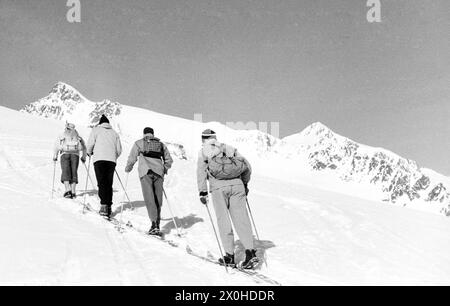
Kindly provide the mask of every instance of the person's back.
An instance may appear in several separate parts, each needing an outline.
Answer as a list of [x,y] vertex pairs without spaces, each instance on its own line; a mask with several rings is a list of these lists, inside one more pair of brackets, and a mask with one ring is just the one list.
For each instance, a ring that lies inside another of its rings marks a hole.
[[147,136],[135,142],[135,147],[136,151],[139,161],[139,176],[142,177],[147,174],[148,170],[151,170],[160,176],[163,177],[171,166],[173,161],[167,148],[159,139],[153,136]]
[[[202,148],[199,153],[197,171],[198,171],[197,175],[199,191],[203,191],[206,190],[206,180],[209,181],[210,192],[226,186],[241,185],[247,185],[250,179],[251,173],[251,167],[249,162],[232,146],[218,142],[216,139],[212,138],[204,141]],[[241,170],[229,168],[229,171],[220,171],[220,166],[226,167],[226,165],[221,165],[217,159],[223,153],[228,156],[231,156],[235,158],[239,164],[238,168],[241,168]],[[237,171],[234,176],[226,177],[226,175],[231,175],[233,171]]]
[[75,125],[71,123],[66,123],[65,132],[57,138],[54,149],[54,155],[53,160],[56,162],[60,153],[61,157],[61,181],[65,186],[65,190],[64,197],[69,198],[76,198],[76,186],[78,183],[78,168],[80,156],[80,152],[82,152],[81,160],[84,164],[86,160],[86,147],[84,141],[79,135],[75,128]]
[[163,203],[163,197],[164,187],[163,189],[164,178],[173,163],[170,153],[165,144],[158,138],[154,137],[154,131],[151,127],[146,127],[143,132],[143,138],[135,142],[130,152],[125,170],[126,173],[131,172],[135,163],[139,160],[138,167],[138,171],[145,203],[147,208],[148,214],[152,224],[148,234],[155,235],[161,235],[160,229],[161,211]]
[[119,135],[113,130],[106,116],[103,115],[100,120],[99,124],[92,131],[87,144],[87,154],[93,157],[94,168],[98,184],[99,191],[98,192],[101,202],[100,214],[109,217],[111,214],[112,208],[111,210],[113,195],[113,182],[117,159],[121,155],[122,149]]
[[105,122],[100,124],[92,130],[91,137],[89,138],[87,146],[88,152],[92,154],[94,163],[97,161],[110,161],[115,163],[120,155],[122,151],[119,135],[117,133],[108,122]]
[[231,222],[232,221],[238,235],[245,249],[246,256],[242,264],[242,268],[251,269],[259,262],[254,245],[251,225],[246,206],[246,202],[248,191],[247,185],[250,181],[251,171],[250,163],[231,146],[218,142],[214,131],[207,129],[202,134],[202,148],[199,154],[197,168],[197,177],[200,200],[203,204],[208,205],[209,198],[207,181],[209,181],[209,191],[213,200],[213,205],[215,210],[219,232],[226,255],[218,261],[222,264],[233,266],[235,262],[234,254],[235,248],[233,228]]

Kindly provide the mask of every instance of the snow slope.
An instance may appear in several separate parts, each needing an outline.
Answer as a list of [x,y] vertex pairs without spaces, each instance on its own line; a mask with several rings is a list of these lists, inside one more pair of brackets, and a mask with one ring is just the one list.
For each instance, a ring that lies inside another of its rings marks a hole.
[[[151,238],[146,238],[131,229],[122,234],[118,233],[111,224],[93,214],[80,214],[81,207],[77,202],[61,199],[62,185],[57,182],[56,199],[51,199],[51,185],[53,170],[51,159],[53,141],[64,126],[64,121],[42,118],[0,107],[0,195],[3,201],[0,207],[0,276],[0,284],[30,284],[49,285],[53,284],[202,285],[246,285],[265,284],[262,280],[233,272],[227,275],[222,268],[187,254],[185,250],[187,245],[196,253],[206,257],[208,253],[218,256],[217,248],[206,210],[198,201],[195,183],[195,149],[185,144],[188,127],[199,131],[203,128],[201,124],[168,116],[155,116],[136,119],[136,109],[123,106],[121,116],[133,118],[133,126],[121,126],[125,155],[147,119],[161,137],[173,143],[175,151],[185,146],[187,160],[180,155],[165,182],[165,186],[172,210],[185,237],[178,238],[166,204],[163,210],[162,226],[168,237],[180,246],[173,247]],[[256,172],[250,187],[251,193],[249,198],[262,241],[257,243],[259,257],[265,252],[269,267],[262,266],[259,272],[283,285],[386,284],[450,285],[450,241],[448,237],[450,225],[446,217],[388,205],[324,189],[306,180],[289,180],[277,175],[265,175],[265,164],[256,163]],[[129,176],[128,189],[134,210],[126,202],[123,220],[130,220],[136,228],[146,230],[149,224],[136,171]],[[115,179],[114,210],[118,211],[124,196]],[[89,183],[87,201],[94,207],[98,208],[98,201]],[[119,159],[118,171],[124,181],[126,177],[123,171],[126,156]],[[87,139],[89,127],[77,126],[81,135]],[[85,182],[86,172],[81,164],[79,173],[81,182]],[[242,246],[238,243],[237,256],[242,259]],[[79,193],[83,193],[84,186],[79,186]],[[56,177],[61,173],[57,166]]]

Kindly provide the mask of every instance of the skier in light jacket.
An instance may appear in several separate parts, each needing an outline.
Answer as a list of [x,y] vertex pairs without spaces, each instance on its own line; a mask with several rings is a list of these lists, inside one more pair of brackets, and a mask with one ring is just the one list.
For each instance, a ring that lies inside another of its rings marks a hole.
[[173,160],[165,144],[154,136],[154,131],[151,127],[146,127],[143,132],[143,138],[135,142],[129,155],[125,172],[128,173],[132,171],[134,165],[138,160],[138,172],[140,180],[145,203],[147,208],[148,215],[152,224],[148,234],[153,235],[161,235],[160,227],[161,213],[161,209],[163,202],[163,187],[164,177],[172,166]]
[[[231,220],[245,248],[246,257],[242,264],[242,268],[251,269],[255,267],[259,261],[254,246],[253,236],[251,224],[246,205],[246,197],[248,193],[248,185],[251,175],[251,167],[248,161],[234,148],[228,145],[218,142],[214,131],[207,129],[202,134],[202,141],[203,145],[198,157],[197,172],[198,189],[201,203],[207,205],[208,203],[208,187],[207,182],[209,182],[209,191],[212,197],[220,236],[226,255],[218,261],[222,264],[232,266],[236,265],[234,256],[235,250],[234,235]],[[215,159],[224,156],[231,156],[236,160],[241,170],[230,168],[222,168],[230,170],[229,174],[220,172],[220,163],[218,168]],[[229,177],[233,172],[235,172],[234,176]],[[212,169],[215,164],[216,169]]]
[[78,183],[78,169],[80,157],[80,152],[82,152],[81,160],[84,164],[86,160],[86,146],[84,140],[79,135],[75,128],[75,125],[71,123],[66,123],[65,130],[63,134],[57,138],[54,148],[54,154],[53,159],[55,163],[58,159],[58,155],[61,154],[61,181],[65,187],[64,198],[76,198],[76,186]]
[[122,152],[122,148],[120,138],[116,131],[111,126],[108,119],[105,115],[102,115],[98,125],[92,130],[87,144],[87,154],[93,157],[94,168],[99,189],[98,193],[101,201],[100,215],[107,217],[110,217],[112,210],[111,210],[113,195],[113,181],[117,160]]

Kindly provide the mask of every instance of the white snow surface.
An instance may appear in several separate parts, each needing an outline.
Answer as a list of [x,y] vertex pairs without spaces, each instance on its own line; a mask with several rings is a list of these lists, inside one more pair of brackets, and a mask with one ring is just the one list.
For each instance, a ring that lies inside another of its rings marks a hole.
[[[2,201],[0,208],[0,285],[267,285],[261,279],[247,276],[233,270],[227,274],[222,267],[207,262],[186,253],[186,245],[200,256],[219,255],[207,212],[198,200],[195,171],[195,154],[200,145],[199,134],[207,125],[131,107],[123,106],[119,122],[124,150],[118,164],[118,172],[124,182],[127,178],[123,170],[127,155],[134,141],[140,137],[143,126],[153,126],[159,138],[183,146],[189,159],[175,159],[174,165],[164,183],[171,208],[184,237],[177,237],[166,200],[163,209],[162,227],[168,239],[178,243],[177,248],[127,229],[121,235],[112,224],[92,213],[81,214],[86,170],[80,163],[79,174],[78,201],[62,199],[63,186],[59,181],[60,167],[56,167],[56,191],[54,199],[51,198],[53,166],[51,159],[54,140],[64,127],[64,121],[42,118],[0,107],[0,194]],[[251,183],[249,199],[261,240],[256,242],[259,256],[266,256],[268,265],[260,267],[260,273],[283,285],[450,285],[450,223],[447,217],[404,208],[346,194],[335,181],[324,187],[325,177],[314,175],[305,169],[294,175],[283,167],[276,167],[277,159],[259,159],[256,151],[250,147],[262,139],[257,131],[246,132],[254,142],[241,143],[242,150],[252,162],[255,172]],[[113,210],[119,212],[121,203],[125,203],[122,218],[141,230],[148,230],[149,223],[136,170],[129,175],[127,190],[135,209],[131,210],[116,178]],[[98,210],[99,202],[89,182],[87,202]],[[234,139],[233,132],[218,124],[211,124],[226,139]],[[85,139],[91,130],[79,124],[78,130]],[[243,260],[242,244],[237,242],[237,258]]]

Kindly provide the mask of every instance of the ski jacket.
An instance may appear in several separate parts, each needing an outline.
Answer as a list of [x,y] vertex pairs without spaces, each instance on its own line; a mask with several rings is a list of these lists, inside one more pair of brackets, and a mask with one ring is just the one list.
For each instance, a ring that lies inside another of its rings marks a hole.
[[118,158],[122,152],[122,147],[119,135],[114,131],[109,123],[103,123],[92,129],[87,145],[87,153],[93,156],[93,162],[100,161],[110,161],[116,163]]
[[159,142],[161,145],[161,154],[156,154],[153,156],[149,156],[152,154],[146,154],[145,149],[145,145],[146,139],[141,139],[136,141],[131,150],[129,155],[126,168],[126,172],[131,172],[136,161],[139,161],[138,166],[139,177],[141,178],[148,174],[149,170],[153,171],[153,172],[162,177],[163,177],[172,166],[173,160],[165,144],[161,143],[159,139],[155,137],[150,138],[155,142]]
[[[243,185],[247,185],[249,183],[251,176],[251,166],[247,159],[244,158],[240,153],[236,151],[236,156],[243,159],[247,167],[246,171],[243,172],[240,178],[225,180],[217,179],[210,175],[208,171],[208,160],[215,151],[214,147],[218,147],[222,145],[215,139],[209,139],[204,142],[202,148],[199,153],[198,157],[197,166],[197,180],[198,188],[199,192],[207,192],[208,190],[207,181],[209,181],[209,191],[211,192],[215,190],[229,186]],[[225,144],[226,150],[229,151],[233,151],[236,149],[231,146]]]

